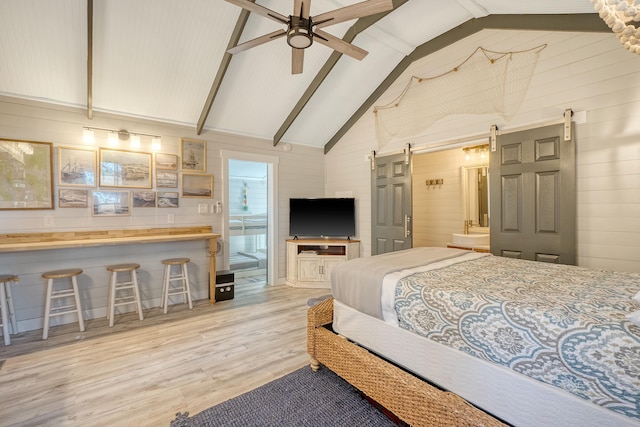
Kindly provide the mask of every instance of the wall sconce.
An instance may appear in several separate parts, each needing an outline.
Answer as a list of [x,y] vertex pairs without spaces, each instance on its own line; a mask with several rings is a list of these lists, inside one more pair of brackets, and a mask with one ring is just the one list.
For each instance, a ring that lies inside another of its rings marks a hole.
[[[482,161],[486,161],[486,154],[484,154],[488,151],[489,145],[487,144],[480,145],[473,146],[465,147],[462,149],[465,153],[465,160],[470,161],[473,156]],[[476,153],[475,155],[472,153]]]
[[123,129],[119,130],[108,129],[95,127],[83,127],[83,143],[88,144],[94,144],[94,138],[95,130],[104,131],[108,132],[108,142],[109,146],[115,147],[119,145],[119,141],[125,141],[129,140],[131,148],[139,149],[141,146],[141,136],[151,137],[151,146],[152,150],[161,150],[161,136],[141,133],[131,133],[128,131]]

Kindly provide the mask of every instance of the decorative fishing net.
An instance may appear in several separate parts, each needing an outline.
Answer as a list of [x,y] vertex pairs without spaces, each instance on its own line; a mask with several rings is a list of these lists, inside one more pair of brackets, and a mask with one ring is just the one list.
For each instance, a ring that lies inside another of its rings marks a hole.
[[458,114],[480,114],[497,113],[507,120],[517,112],[525,96],[538,59],[538,54],[547,45],[542,45],[533,49],[516,52],[495,52],[479,47],[465,60],[459,65],[446,73],[434,77],[424,78],[413,76],[399,97],[389,104],[374,107],[376,130],[380,147],[395,138],[405,138],[419,134],[439,120],[449,115]]

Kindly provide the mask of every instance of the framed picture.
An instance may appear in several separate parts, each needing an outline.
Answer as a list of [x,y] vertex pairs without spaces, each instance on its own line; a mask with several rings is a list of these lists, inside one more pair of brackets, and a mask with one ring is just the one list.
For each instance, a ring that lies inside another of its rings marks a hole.
[[96,181],[96,151],[93,149],[66,147],[58,147],[58,183],[62,186],[82,186],[95,187]]
[[130,191],[92,191],[92,216],[130,216]]
[[206,175],[190,174],[182,173],[182,197],[190,198],[213,198],[213,187],[214,179],[213,175]]
[[157,192],[157,207],[162,208],[175,208],[179,207],[179,196],[178,192]]
[[133,207],[156,207],[156,193],[153,191],[133,191]]
[[0,139],[0,210],[19,209],[54,209],[53,182],[53,161],[52,157],[53,147],[51,143],[18,140]]
[[88,207],[88,190],[76,189],[59,189],[58,204],[60,208],[84,208]]
[[159,153],[155,153],[154,158],[155,161],[154,164],[156,170],[165,170],[178,171],[178,159],[179,161],[178,155],[173,154]]
[[152,155],[148,153],[120,150],[105,149],[100,148],[100,165],[99,186],[104,187],[135,188],[151,188],[151,161]]
[[191,172],[206,173],[206,141],[187,139],[182,137],[181,142],[181,170]]
[[178,188],[178,172],[156,171],[156,187],[163,188]]

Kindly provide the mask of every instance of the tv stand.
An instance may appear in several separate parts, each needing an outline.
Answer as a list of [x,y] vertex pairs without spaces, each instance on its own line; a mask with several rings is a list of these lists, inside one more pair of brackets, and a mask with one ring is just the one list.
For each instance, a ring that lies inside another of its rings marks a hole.
[[292,239],[287,241],[287,271],[286,284],[293,287],[316,288],[330,288],[330,279],[331,271],[335,266],[355,258],[359,257],[360,241],[347,239]]

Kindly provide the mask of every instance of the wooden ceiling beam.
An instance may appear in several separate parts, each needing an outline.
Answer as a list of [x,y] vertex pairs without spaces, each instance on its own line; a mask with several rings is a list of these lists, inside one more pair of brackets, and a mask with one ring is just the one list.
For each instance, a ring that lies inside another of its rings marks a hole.
[[[233,55],[225,51],[219,67],[202,110],[202,111],[198,120],[196,130],[197,135],[201,134],[217,94],[227,71]],[[227,46],[227,50],[237,46],[239,40],[243,32],[250,14],[250,12],[244,9],[242,9],[230,38],[229,42]],[[253,2],[256,0],[249,0]]]
[[490,15],[479,18],[474,18],[419,46],[410,54],[404,58],[327,143],[324,147],[324,154],[328,153],[348,131],[374,104],[377,100],[412,63],[452,44],[485,29],[578,32],[612,32],[597,14],[561,14],[555,15],[543,14],[533,15]]
[[92,101],[93,67],[93,0],[87,0],[87,115],[88,119],[92,119],[93,116]]
[[[276,133],[273,138],[273,146],[276,146],[318,89],[342,56],[340,52],[334,51],[317,74],[296,104]],[[360,33],[408,1],[409,0],[393,0],[394,9],[390,11],[372,15],[358,19],[354,25],[347,31],[342,40],[351,43],[356,37]]]

